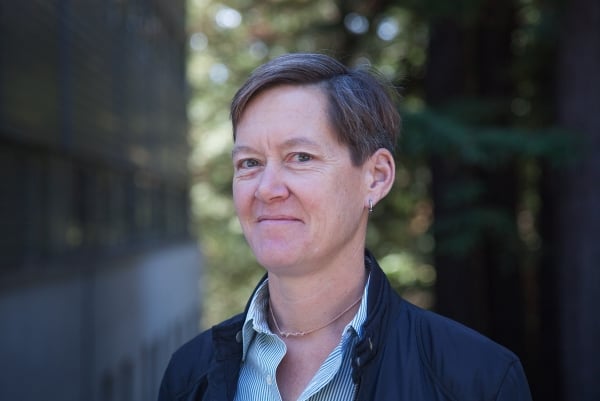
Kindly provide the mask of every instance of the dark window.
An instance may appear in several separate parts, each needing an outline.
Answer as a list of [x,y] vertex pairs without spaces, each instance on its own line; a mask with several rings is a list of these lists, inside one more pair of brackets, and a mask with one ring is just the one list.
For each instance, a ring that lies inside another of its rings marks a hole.
[[186,95],[183,50],[185,45],[183,1],[161,3],[160,10],[155,2],[116,0],[97,2],[77,2],[34,0],[0,4],[0,177],[1,201],[0,276],[24,270],[41,269],[70,257],[107,254],[125,247],[144,245],[158,240],[166,241],[187,235],[188,210]]

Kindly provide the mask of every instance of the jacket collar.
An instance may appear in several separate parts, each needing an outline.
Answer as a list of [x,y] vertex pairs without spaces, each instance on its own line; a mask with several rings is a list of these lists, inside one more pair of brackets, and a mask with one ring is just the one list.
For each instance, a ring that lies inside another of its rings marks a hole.
[[355,347],[352,360],[352,371],[354,383],[358,383],[364,367],[370,363],[377,354],[381,344],[381,339],[387,323],[389,309],[386,304],[391,288],[385,275],[370,251],[365,250],[365,265],[370,271],[370,278],[367,307],[368,311],[366,320],[363,327],[363,334],[360,340]]
[[[358,383],[363,369],[376,356],[381,344],[381,339],[387,323],[389,313],[387,303],[391,289],[390,285],[384,273],[369,250],[365,250],[365,267],[370,270],[370,277],[367,306],[367,318],[363,326],[363,335],[355,347],[352,360],[353,374],[353,380]],[[256,287],[246,306],[244,313],[236,316],[212,328],[212,332],[217,364],[236,365],[236,369],[230,370],[233,366],[222,366],[226,370],[214,369],[223,372],[236,372],[235,376],[229,373],[220,379],[227,382],[227,388],[236,388],[238,379],[239,367],[242,357],[242,328],[251,300],[258,289],[267,277],[266,273]]]
[[214,353],[214,364],[210,368],[208,373],[209,393],[217,399],[228,400],[233,400],[237,389],[237,385],[239,374],[239,368],[242,355],[242,342],[241,327],[243,323],[243,315],[240,314],[212,328],[212,338]]

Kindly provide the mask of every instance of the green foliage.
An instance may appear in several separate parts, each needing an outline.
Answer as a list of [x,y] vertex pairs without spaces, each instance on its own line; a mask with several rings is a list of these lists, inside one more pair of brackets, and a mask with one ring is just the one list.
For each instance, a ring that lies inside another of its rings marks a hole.
[[[495,107],[482,101],[478,103],[461,102],[457,100],[453,104],[453,108],[444,114],[430,109],[404,113],[404,132],[401,143],[403,154],[414,159],[427,160],[442,158],[469,172],[459,180],[452,183],[452,188],[439,199],[443,204],[438,206],[454,212],[436,219],[431,229],[438,241],[435,248],[438,255],[463,256],[480,249],[488,241],[504,244],[506,249],[516,252],[520,245],[515,210],[499,207],[489,195],[497,183],[489,181],[489,177],[500,171],[514,169],[525,183],[523,191],[528,191],[537,184],[537,176],[532,178],[525,170],[519,170],[519,166],[546,165],[560,167],[569,162],[577,153],[577,147],[572,135],[553,128],[529,130],[505,126],[491,126],[480,124],[495,114]],[[540,204],[523,203],[523,207],[538,210]]]
[[[509,165],[519,159],[528,159],[533,158],[553,164],[560,165],[568,161],[572,156],[576,145],[571,136],[560,130],[553,128],[537,130],[528,130],[503,126],[488,126],[464,123],[465,118],[454,118],[428,109],[420,112],[404,112],[404,133],[402,137],[401,147],[404,153],[413,157],[419,157],[423,158],[435,155],[443,155],[447,157],[454,157],[465,165],[481,167],[486,170],[494,170]],[[477,115],[478,110],[475,106],[471,115]]]
[[[519,24],[514,32],[516,61],[511,72],[515,90],[510,99],[454,98],[442,109],[429,109],[423,99],[423,83],[430,22],[443,18],[456,20],[465,26],[477,23],[482,11],[482,0],[445,1],[441,0],[366,3],[338,0],[251,1],[230,0],[226,3],[210,0],[190,0],[188,7],[188,29],[190,37],[188,76],[193,92],[188,114],[192,125],[190,141],[194,148],[190,163],[194,178],[192,199],[197,231],[206,260],[204,324],[209,325],[241,310],[257,280],[264,272],[256,263],[244,240],[235,216],[231,199],[231,129],[228,117],[229,102],[235,91],[253,69],[268,59],[284,52],[313,51],[330,53],[350,65],[371,64],[403,90],[403,130],[400,142],[395,186],[390,195],[378,204],[371,218],[368,235],[368,246],[378,256],[396,288],[405,293],[430,293],[435,277],[432,262],[432,252],[465,254],[478,247],[483,240],[503,241],[513,248],[518,247],[520,238],[535,244],[535,227],[531,224],[517,224],[513,210],[506,210],[486,201],[495,185],[485,177],[507,169],[517,170],[521,196],[519,207],[526,216],[534,215],[539,205],[536,188],[542,163],[561,165],[573,154],[573,145],[564,133],[546,127],[550,108],[544,73],[552,46],[543,32],[554,32],[554,15],[529,0],[518,1]],[[430,193],[431,180],[430,163],[433,158],[442,158],[472,172],[444,195],[444,202],[458,211],[445,219],[434,220],[434,207]],[[445,239],[435,244],[434,237]]]
[[421,17],[428,20],[445,19],[461,20],[463,24],[469,24],[474,22],[481,16],[481,9],[484,5],[482,0],[461,0],[451,1],[429,0],[404,0],[405,5]]

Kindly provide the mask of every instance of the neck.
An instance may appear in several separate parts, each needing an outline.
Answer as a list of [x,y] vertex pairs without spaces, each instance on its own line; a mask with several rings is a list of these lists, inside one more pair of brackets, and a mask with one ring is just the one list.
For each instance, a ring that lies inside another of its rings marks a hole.
[[333,330],[340,327],[344,327],[352,318],[357,310],[363,293],[367,275],[364,265],[364,259],[361,255],[361,262],[354,265],[344,265],[344,271],[333,274],[328,274],[323,270],[307,277],[285,277],[269,274],[269,284],[271,324],[273,331],[283,335],[293,333],[298,337],[302,333],[308,334],[326,329]]
[[338,321],[343,319],[344,315],[348,314],[351,310],[355,308],[362,299],[362,294],[359,298],[342,311],[329,320],[315,327],[309,329],[297,331],[286,331],[281,329],[275,316],[272,305],[269,301],[269,307],[270,315],[272,322],[275,327],[276,332],[282,337],[288,338],[289,337],[301,337],[312,334],[327,328],[337,323]]

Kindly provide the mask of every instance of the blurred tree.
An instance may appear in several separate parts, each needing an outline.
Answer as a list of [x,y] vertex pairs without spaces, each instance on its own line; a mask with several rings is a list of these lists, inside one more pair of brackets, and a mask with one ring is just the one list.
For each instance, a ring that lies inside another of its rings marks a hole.
[[[523,305],[520,288],[519,248],[516,224],[517,203],[519,198],[517,191],[517,154],[510,154],[499,163],[486,160],[476,163],[461,160],[451,153],[434,154],[431,159],[436,245],[435,264],[438,274],[436,290],[436,310],[491,336],[519,354],[523,355]],[[425,82],[426,102],[432,109],[450,119],[474,128],[474,135],[485,135],[484,128],[506,126],[512,122],[510,103],[515,84],[510,73],[514,58],[511,46],[516,23],[516,4],[511,1],[502,2],[486,0],[475,2],[477,7],[467,14],[458,9],[440,13],[432,18]]]
[[525,1],[503,3],[489,0],[460,2],[454,10],[429,0],[426,19],[430,22],[430,36],[424,84],[426,103],[429,107],[426,112],[408,116],[407,132],[409,149],[416,149],[431,160],[432,180],[431,191],[434,207],[435,266],[438,273],[436,285],[436,310],[476,328],[517,352],[521,356],[530,375],[534,398],[563,399],[555,380],[549,385],[546,377],[556,377],[558,362],[555,331],[545,332],[545,328],[556,328],[551,319],[538,324],[540,316],[546,320],[553,311],[540,304],[535,294],[555,285],[555,280],[535,282],[549,277],[543,265],[538,270],[540,251],[536,217],[540,207],[548,199],[540,199],[541,189],[538,172],[543,164],[559,165],[570,156],[571,142],[561,133],[551,127],[553,94],[556,27],[556,4],[552,1],[543,2]]
[[[600,253],[598,242],[600,235],[600,118],[599,110],[600,100],[600,2],[593,0],[575,0],[562,4],[562,18],[557,64],[556,121],[577,138],[582,148],[578,158],[564,168],[548,168],[546,176],[547,190],[544,196],[548,203],[545,217],[549,220],[546,229],[546,256],[543,268],[546,273],[548,291],[544,299],[553,310],[546,310],[544,316],[548,321],[547,328],[555,330],[552,339],[554,343],[545,342],[544,352],[554,352],[551,347],[559,350],[560,369],[554,371],[550,378],[562,383],[565,399],[574,400],[600,400],[600,362],[600,318],[596,308],[600,301],[600,271],[598,264]],[[556,368],[558,364],[555,359],[544,360]]]

